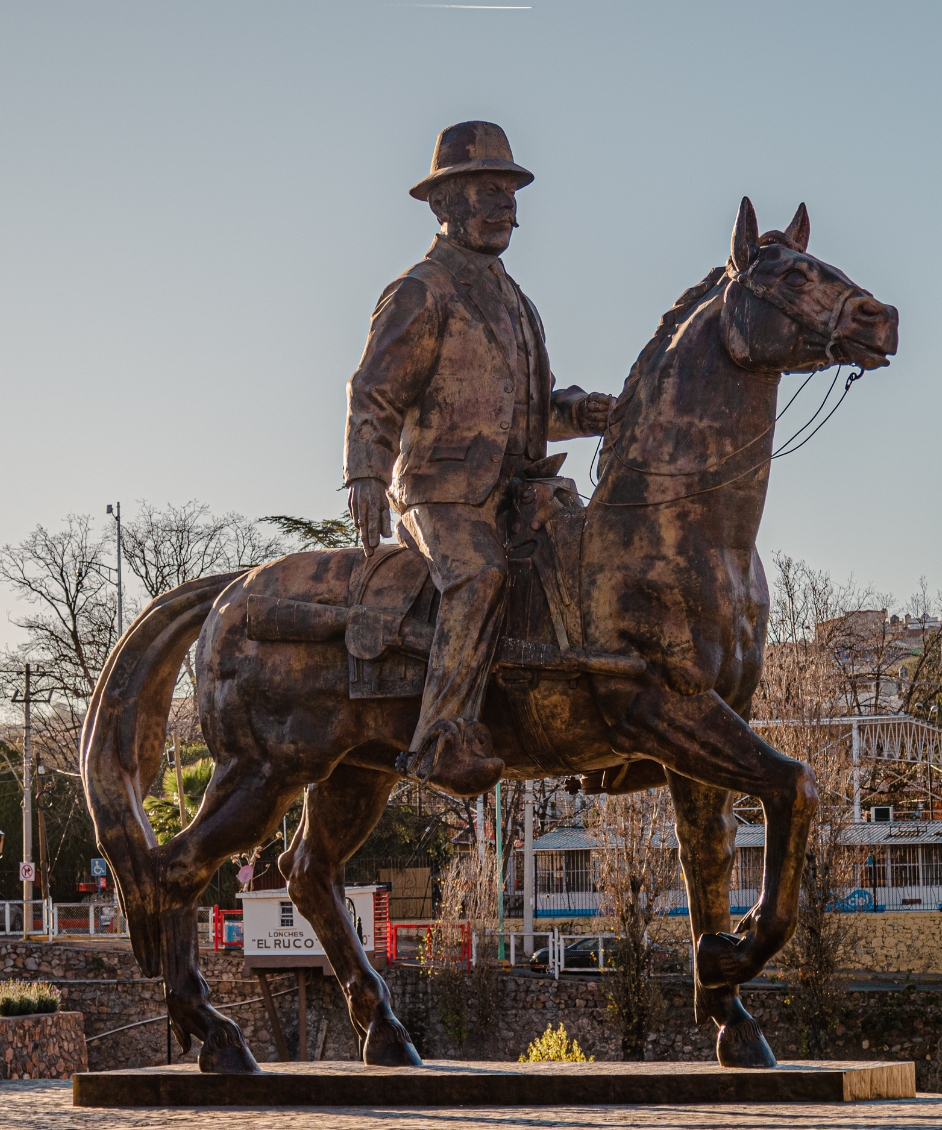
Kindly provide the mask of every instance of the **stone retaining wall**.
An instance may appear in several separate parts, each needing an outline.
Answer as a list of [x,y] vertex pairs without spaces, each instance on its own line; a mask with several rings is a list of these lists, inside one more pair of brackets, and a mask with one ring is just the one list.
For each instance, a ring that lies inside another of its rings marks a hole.
[[82,1013],[61,1011],[56,1013],[37,1014],[15,1017],[0,1017],[0,1068],[3,1078],[8,1080],[27,1079],[70,1078],[73,1073],[87,1070],[88,1065]]

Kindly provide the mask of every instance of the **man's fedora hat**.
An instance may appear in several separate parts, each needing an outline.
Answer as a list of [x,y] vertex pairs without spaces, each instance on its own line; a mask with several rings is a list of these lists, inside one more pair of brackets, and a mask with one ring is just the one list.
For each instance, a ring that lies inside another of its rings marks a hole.
[[534,181],[534,174],[514,162],[510,146],[503,129],[496,124],[480,121],[458,123],[445,129],[439,134],[433,155],[430,173],[410,190],[410,195],[419,200],[427,200],[433,186],[448,177],[470,172],[489,171],[514,174],[518,180],[518,187],[522,187]]

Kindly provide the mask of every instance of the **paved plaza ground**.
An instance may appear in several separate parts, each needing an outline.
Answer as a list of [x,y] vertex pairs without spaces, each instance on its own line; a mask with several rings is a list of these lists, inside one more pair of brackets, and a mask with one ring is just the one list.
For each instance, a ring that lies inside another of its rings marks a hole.
[[705,1106],[429,1109],[286,1109],[230,1108],[105,1110],[71,1107],[71,1083],[55,1081],[0,1082],[0,1130],[178,1130],[200,1124],[218,1130],[541,1130],[607,1130],[612,1127],[653,1128],[660,1130],[904,1130],[938,1130],[942,1125],[942,1095],[922,1095],[913,1100],[851,1104]]

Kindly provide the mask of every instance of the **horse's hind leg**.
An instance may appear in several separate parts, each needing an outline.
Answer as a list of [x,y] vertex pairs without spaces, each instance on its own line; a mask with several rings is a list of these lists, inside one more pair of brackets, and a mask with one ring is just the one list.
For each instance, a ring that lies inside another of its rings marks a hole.
[[232,855],[264,840],[277,826],[301,786],[270,776],[244,772],[245,766],[218,765],[194,823],[155,853],[161,897],[159,924],[162,966],[172,1027],[185,1053],[194,1034],[202,1043],[198,1064],[203,1072],[252,1073],[260,1070],[237,1025],[211,1006],[209,988],[199,969],[196,901],[218,866]]
[[345,908],[344,864],[364,841],[381,815],[398,774],[340,764],[326,781],[309,787],[305,796],[304,819],[288,851],[280,857],[279,866],[288,880],[288,896],[313,926],[346,997],[352,1024],[362,1045],[364,1063],[388,1066],[418,1065],[422,1063],[405,1029],[392,1012],[388,987],[369,963]]
[[[733,793],[704,785],[667,770],[666,774],[674,804],[681,862],[687,887],[691,929],[694,943],[704,934],[719,934],[729,930],[729,882],[735,855],[736,820],[732,811]],[[698,1023],[711,1017],[718,1027],[717,1056],[721,1065],[733,1067],[774,1067],[776,1060],[757,1023],[747,1012],[740,999],[738,986],[733,983],[706,989],[695,974],[695,1012]]]

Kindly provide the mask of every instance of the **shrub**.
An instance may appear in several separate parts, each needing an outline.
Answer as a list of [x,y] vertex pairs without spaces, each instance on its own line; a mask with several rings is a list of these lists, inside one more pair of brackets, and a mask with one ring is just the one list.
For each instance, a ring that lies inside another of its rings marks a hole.
[[62,994],[57,988],[47,982],[17,982],[11,980],[0,985],[0,1016],[19,1016],[38,1013],[52,1013],[58,1011]]
[[538,1062],[551,1061],[574,1062],[594,1062],[594,1056],[586,1057],[576,1039],[570,1042],[564,1025],[560,1022],[558,1030],[554,1032],[550,1024],[542,1036],[530,1043],[526,1056],[519,1056],[519,1062]]

